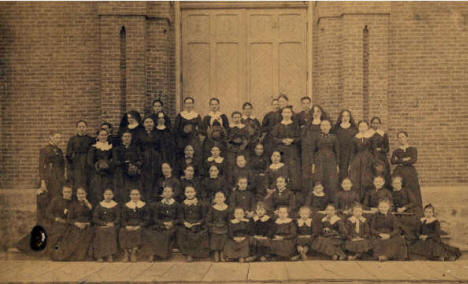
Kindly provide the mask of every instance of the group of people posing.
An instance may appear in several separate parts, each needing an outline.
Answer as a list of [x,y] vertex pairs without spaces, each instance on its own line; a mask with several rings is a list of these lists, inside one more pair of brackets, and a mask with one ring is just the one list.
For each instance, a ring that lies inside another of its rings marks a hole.
[[[248,101],[242,105],[242,112],[232,112],[230,121],[220,110],[220,101],[216,98],[209,99],[209,113],[203,118],[193,110],[195,99],[188,97],[184,99],[184,110],[177,115],[173,124],[163,109],[163,101],[153,101],[153,113],[143,118],[135,110],[125,114],[116,134],[109,122],[102,123],[94,138],[86,134],[87,122],[77,122],[77,134],[69,139],[65,157],[58,145],[60,134],[51,132],[49,144],[41,149],[39,164],[41,183],[38,193],[38,224],[45,227],[48,235],[46,254],[55,260],[113,260],[118,254],[125,261],[168,259],[176,246],[190,261],[212,255],[215,261],[265,261],[270,259],[305,260],[311,255],[320,255],[337,260],[356,259],[402,260],[416,258],[455,260],[461,255],[459,250],[442,242],[439,221],[435,218],[433,205],[423,206],[417,173],[414,165],[417,160],[417,149],[408,144],[408,133],[401,131],[397,134],[399,145],[393,152],[389,161],[389,137],[382,129],[379,116],[356,124],[350,111],[342,110],[334,124],[320,106],[312,105],[309,96],[301,99],[303,110],[295,114],[285,94],[272,101],[273,110],[265,115],[261,123],[253,114],[253,106]],[[390,163],[396,165],[392,172]]]

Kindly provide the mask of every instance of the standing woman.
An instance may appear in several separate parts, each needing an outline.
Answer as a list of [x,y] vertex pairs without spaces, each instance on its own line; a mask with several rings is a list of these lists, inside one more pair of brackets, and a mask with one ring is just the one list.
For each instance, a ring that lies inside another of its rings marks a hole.
[[88,152],[90,148],[93,143],[94,139],[86,134],[87,122],[82,120],[81,120],[76,123],[77,131],[77,135],[73,136],[69,139],[67,147],[66,156],[68,164],[68,169],[67,173],[68,177],[72,182],[74,191],[79,187],[88,187],[89,179],[89,169],[87,165],[87,158]]
[[331,128],[331,121],[327,119],[321,121],[321,134],[316,141],[314,149],[312,171],[314,175],[314,179],[315,183],[319,182],[324,186],[326,193],[331,200],[333,200],[338,190],[338,173],[339,169],[337,161],[340,160],[339,156],[340,152],[339,147],[339,143],[335,135],[329,133]]
[[422,199],[418,177],[418,174],[414,166],[417,161],[417,149],[413,147],[408,144],[408,133],[404,131],[400,131],[397,135],[400,146],[393,153],[391,159],[391,164],[397,165],[393,172],[393,175],[397,175],[403,177],[403,186],[409,190],[413,194],[416,199],[418,208],[422,208]]
[[300,184],[300,179],[299,175],[300,167],[300,161],[298,145],[300,140],[299,133],[299,129],[296,123],[292,122],[293,112],[291,106],[287,106],[282,109],[282,120],[278,125],[274,126],[271,134],[274,142],[275,148],[283,153],[283,159],[287,164],[291,171],[292,176],[290,176],[292,184],[291,185],[295,187],[296,190]]
[[193,110],[195,101],[192,97],[186,97],[183,102],[184,106],[183,105],[184,110],[180,112],[177,116],[175,120],[174,131],[176,143],[177,151],[179,157],[184,157],[184,150],[187,145],[192,145],[196,151],[200,151],[200,141],[203,137],[202,132],[203,134],[202,120],[200,115]]
[[351,152],[351,162],[349,168],[349,176],[360,196],[360,198],[362,201],[367,191],[371,188],[373,184],[373,156],[371,152],[371,148],[372,146],[369,133],[369,125],[367,121],[359,121],[358,126],[359,132],[355,135],[352,141],[353,143],[353,149]]
[[210,112],[203,118],[203,124],[204,132],[208,133],[208,137],[210,132],[212,132],[212,128],[215,124],[222,127],[224,129],[228,129],[229,125],[228,117],[223,113],[220,112],[220,102],[218,98],[214,98],[210,98],[209,103]]
[[252,152],[253,152],[255,147],[259,142],[260,137],[261,133],[261,126],[259,120],[252,114],[253,110],[253,105],[249,102],[245,102],[242,106],[242,113],[243,111],[241,122],[242,124],[246,125],[247,128],[249,145],[247,147],[251,153]]
[[112,188],[113,160],[113,148],[108,139],[108,132],[102,129],[98,131],[97,141],[91,148],[88,153],[88,164],[90,169],[92,169],[89,196],[91,203],[95,205],[101,200],[105,189]]
[[141,133],[143,130],[143,128],[141,124],[141,116],[138,111],[132,110],[128,112],[122,117],[118,132],[118,136],[121,137],[126,132],[127,132],[131,133],[134,141],[132,142],[135,144],[139,144],[138,138],[140,137]]
[[155,146],[157,147],[156,150],[158,151],[161,158],[161,162],[167,162],[171,164],[175,164],[175,149],[176,151],[174,136],[171,129],[167,126],[168,122],[166,122],[166,116],[163,112],[159,112],[153,120],[156,124],[155,130],[155,134],[158,140]]
[[162,113],[164,121],[164,125],[169,129],[171,128],[171,122],[169,116],[163,111],[163,107],[164,105],[161,99],[155,99],[152,104],[152,112],[151,117],[155,122],[159,120],[157,119],[160,119],[160,113]]
[[279,112],[279,104],[278,99],[274,98],[271,102],[272,107],[272,111],[268,112],[264,117],[262,121],[262,135],[260,139],[260,140],[264,145],[264,149],[267,156],[270,156],[273,150],[273,141],[271,136],[271,132],[274,126],[281,121],[281,116]]
[[249,143],[249,136],[247,127],[241,123],[241,113],[237,111],[234,111],[231,116],[232,120],[230,126],[228,130],[227,139],[227,151],[226,155],[227,161],[227,168],[232,169],[235,164],[235,160],[238,155],[243,155],[248,159],[248,154],[247,147]]
[[161,175],[161,157],[156,149],[159,148],[159,142],[157,134],[155,130],[153,118],[147,117],[143,119],[144,132],[142,131],[139,139],[143,157],[141,173],[141,186],[144,200],[149,201],[149,195],[155,184],[157,180]]
[[371,127],[375,134],[371,137],[372,145],[372,152],[373,152],[376,164],[375,167],[378,167],[376,174],[379,175],[383,175],[385,179],[385,183],[388,189],[391,183],[390,166],[387,156],[390,148],[389,143],[389,139],[387,133],[384,132],[381,127],[381,119],[378,117],[373,117],[371,120]]
[[349,110],[345,109],[340,112],[338,119],[336,123],[331,132],[336,135],[337,139],[338,139],[340,152],[338,163],[339,167],[339,182],[343,181],[343,179],[347,177],[352,154],[353,146],[353,137],[358,133],[358,129],[351,113]]

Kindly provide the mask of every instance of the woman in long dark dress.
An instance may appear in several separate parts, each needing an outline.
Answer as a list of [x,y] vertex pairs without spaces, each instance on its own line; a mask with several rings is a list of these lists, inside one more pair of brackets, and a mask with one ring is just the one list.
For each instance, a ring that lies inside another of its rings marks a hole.
[[293,221],[288,215],[288,209],[286,206],[278,207],[278,217],[273,223],[270,229],[269,235],[270,239],[270,253],[275,256],[288,259],[294,256],[295,252],[295,246],[297,233],[297,229],[296,225]]
[[156,145],[156,150],[159,154],[161,158],[161,162],[167,162],[174,166],[175,162],[175,158],[176,158],[175,154],[176,148],[174,136],[171,129],[167,126],[166,117],[165,113],[159,112],[156,116],[156,120],[153,121],[156,123],[155,131],[155,135],[157,140]]
[[171,121],[168,115],[164,112],[163,108],[164,104],[162,100],[158,99],[154,99],[152,105],[152,112],[151,116],[154,122],[156,122],[160,119],[162,118],[164,121],[163,120],[163,125],[164,125],[166,129],[171,129]]
[[162,200],[154,204],[151,209],[152,213],[151,215],[152,223],[147,229],[143,231],[143,237],[142,254],[148,257],[150,262],[154,260],[154,255],[162,259],[169,259],[171,255],[175,239],[176,226],[178,221],[179,204],[173,199],[173,188],[166,186],[162,193]]
[[372,143],[370,139],[369,124],[365,121],[360,121],[358,124],[359,132],[354,136],[353,140],[353,149],[351,152],[351,162],[349,168],[349,176],[356,189],[360,196],[361,200],[363,199],[365,195],[367,190],[372,187],[373,177],[373,162],[374,160],[372,152]]
[[227,146],[227,154],[226,156],[229,170],[233,168],[235,164],[235,160],[238,155],[244,155],[247,159],[249,152],[247,151],[247,147],[249,143],[249,135],[247,127],[241,123],[241,113],[237,111],[234,111],[231,116],[232,120],[227,133],[227,140],[226,138]]
[[219,170],[215,164],[209,167],[208,176],[203,179],[200,190],[201,192],[200,194],[203,201],[204,201],[208,204],[210,204],[214,197],[217,192],[223,192],[226,198],[228,198],[231,192],[227,182],[224,176],[219,176]]
[[349,110],[345,109],[340,112],[338,119],[336,123],[331,132],[337,137],[339,144],[340,153],[338,162],[339,168],[339,181],[341,181],[348,176],[348,172],[351,161],[352,154],[353,148],[353,138],[358,132],[358,130],[352,115]]
[[91,180],[89,190],[89,198],[91,203],[95,206],[102,198],[104,190],[108,188],[113,188],[113,181],[112,179],[114,170],[113,167],[114,161],[112,145],[108,141],[108,134],[106,130],[99,130],[97,142],[91,147],[88,153],[88,165],[91,170]]
[[268,163],[268,158],[265,154],[263,144],[259,144],[255,145],[254,150],[250,158],[250,168],[254,175],[255,181],[255,193],[258,200],[262,200],[265,195],[265,189],[267,185],[267,181],[266,172],[268,167],[269,161]]
[[228,225],[230,218],[231,213],[227,204],[225,203],[226,199],[224,192],[220,191],[215,193],[213,201],[214,204],[209,209],[206,219],[206,223],[210,233],[210,248],[213,252],[214,262],[224,261],[223,251],[225,244],[227,240],[228,230]]
[[143,162],[143,155],[140,148],[134,142],[134,138],[131,132],[126,131],[122,135],[122,144],[114,149],[113,155],[113,159],[115,167],[114,184],[116,200],[121,203],[128,201],[130,190],[136,188],[141,189],[141,170]]
[[372,151],[374,155],[376,165],[374,166],[378,168],[376,171],[376,174],[384,176],[387,188],[390,188],[391,182],[390,170],[390,166],[389,161],[387,156],[390,149],[389,142],[389,138],[387,134],[382,130],[381,125],[381,119],[378,117],[373,117],[370,122],[374,134],[371,138],[372,146]]
[[277,97],[271,101],[272,111],[268,112],[264,117],[262,121],[262,135],[260,139],[264,146],[265,153],[269,158],[274,148],[274,144],[273,139],[271,135],[271,132],[274,126],[281,121],[281,115],[279,112],[279,103]]
[[320,182],[324,187],[328,196],[332,200],[334,200],[335,195],[338,190],[338,173],[339,169],[337,161],[340,161],[340,156],[339,143],[335,135],[329,133],[331,126],[331,121],[327,119],[321,121],[321,135],[317,138],[313,153],[313,158],[312,171],[314,174],[314,179],[315,183]]
[[397,175],[403,177],[403,186],[409,190],[415,197],[419,208],[422,208],[422,199],[419,182],[418,175],[414,165],[417,161],[417,150],[415,147],[409,146],[408,141],[408,134],[404,131],[400,131],[397,135],[400,146],[395,150],[393,152],[391,159],[391,163],[396,165],[392,175]]
[[171,187],[173,191],[173,197],[178,203],[183,199],[182,194],[182,189],[181,184],[178,178],[173,175],[173,170],[172,166],[168,163],[163,163],[161,166],[162,177],[158,179],[158,180],[150,195],[150,199],[153,203],[161,200],[161,195],[165,187]]
[[93,213],[93,222],[95,225],[95,234],[93,242],[93,256],[99,261],[103,261],[103,258],[107,258],[109,262],[113,262],[113,257],[117,252],[118,247],[117,242],[117,233],[119,230],[121,213],[119,204],[113,200],[114,195],[112,190],[108,188],[103,192],[104,199],[98,204]]
[[378,204],[378,212],[372,215],[370,219],[370,224],[371,242],[373,249],[374,257],[381,261],[385,261],[390,259],[399,260],[403,260],[407,259],[407,249],[405,240],[402,238],[397,219],[390,211],[391,203],[388,199],[381,199]]
[[312,245],[312,249],[322,254],[330,257],[334,260],[344,260],[346,256],[342,249],[342,245],[345,239],[346,235],[346,230],[343,222],[341,218],[336,215],[336,209],[333,204],[329,204],[326,208],[326,216],[321,219],[320,226],[320,231],[319,236],[316,241]]
[[299,130],[298,126],[292,120],[293,110],[292,112],[292,107],[289,106],[282,109],[282,120],[280,123],[273,127],[271,134],[273,138],[275,149],[280,151],[283,155],[283,161],[288,164],[288,166],[291,170],[291,184],[294,188],[292,189],[296,190],[299,189],[301,184],[300,179],[300,161],[299,150],[298,146],[300,141]]
[[355,203],[352,208],[352,216],[348,217],[345,222],[345,226],[347,235],[346,236],[347,238],[344,247],[348,252],[353,254],[348,256],[348,260],[355,260],[362,257],[362,255],[369,252],[372,248],[369,238],[370,238],[370,228],[368,222],[366,218],[362,216],[363,210],[362,206],[358,203]]
[[127,132],[131,133],[132,137],[132,143],[138,146],[139,146],[139,140],[138,140],[144,130],[142,125],[141,124],[141,117],[140,113],[134,110],[132,110],[126,113],[125,113],[121,120],[119,127],[118,134],[119,137],[122,137],[125,132]]
[[188,262],[193,261],[193,258],[201,258],[209,256],[209,243],[208,232],[206,226],[205,219],[207,212],[207,207],[197,199],[197,193],[193,187],[188,187],[184,190],[186,198],[181,204],[178,217],[180,226],[177,235],[177,243],[180,250],[185,255]]
[[253,110],[253,106],[250,102],[246,102],[242,105],[242,109],[243,115],[242,113],[241,123],[245,125],[247,127],[248,139],[249,143],[247,147],[249,151],[249,152],[253,152],[256,145],[259,143],[261,135],[261,126],[259,120],[252,114]]
[[94,232],[91,226],[92,216],[92,205],[86,198],[86,191],[82,188],[77,188],[77,201],[74,201],[67,217],[67,222],[70,224],[64,234],[60,239],[51,255],[52,260],[61,261],[85,261],[88,257],[89,247],[90,247]]
[[119,240],[120,248],[124,250],[123,262],[128,262],[129,258],[131,262],[137,262],[137,252],[142,243],[142,232],[149,224],[151,216],[149,206],[141,200],[141,195],[139,189],[131,189],[130,194],[130,201],[123,206],[121,214],[121,227],[119,233]]
[[149,117],[143,118],[144,131],[141,132],[139,139],[143,158],[142,162],[141,171],[141,178],[140,182],[144,200],[149,201],[151,192],[156,182],[161,175],[161,157],[156,149],[160,148],[160,141],[155,130],[153,118]]
[[68,164],[68,169],[67,173],[68,179],[72,182],[74,191],[79,187],[88,187],[89,183],[89,170],[87,162],[87,158],[88,152],[90,148],[94,141],[94,139],[86,134],[87,122],[81,120],[76,123],[77,131],[77,135],[71,137],[68,142],[67,147],[66,156]]
[[190,97],[186,97],[184,100],[184,110],[178,114],[175,120],[174,127],[174,132],[176,143],[177,157],[184,157],[184,150],[187,145],[193,145],[195,152],[201,152],[201,144],[200,139],[202,139],[203,133],[203,129],[201,116],[193,110],[194,104],[195,103],[194,99]]
[[418,226],[418,237],[420,238],[409,245],[409,251],[410,255],[418,256],[426,258],[430,260],[442,260],[440,261],[448,260],[453,261],[457,259],[462,255],[458,248],[450,246],[442,242],[440,235],[440,223],[434,215],[434,208],[430,203],[424,207],[424,217],[420,219]]
[[245,214],[244,209],[240,208],[234,208],[234,219],[231,219],[229,223],[229,237],[224,247],[224,255],[227,260],[237,260],[241,263],[246,262],[250,255],[250,238],[252,234],[252,224],[249,219],[245,218]]

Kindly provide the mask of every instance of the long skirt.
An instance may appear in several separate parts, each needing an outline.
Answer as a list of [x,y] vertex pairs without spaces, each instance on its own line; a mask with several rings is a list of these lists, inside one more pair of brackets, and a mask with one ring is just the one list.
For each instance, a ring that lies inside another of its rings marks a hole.
[[89,183],[89,178],[90,170],[87,164],[87,157],[88,153],[86,152],[84,153],[74,153],[73,163],[74,164],[70,165],[70,169],[69,176],[73,184],[73,188],[76,190],[79,187],[85,187],[87,190]]
[[300,157],[299,152],[299,148],[294,144],[288,146],[280,144],[276,146],[276,150],[277,150],[283,153],[282,159],[288,166],[291,170],[291,174],[290,181],[289,185],[292,190],[295,191],[302,188],[302,177],[300,173],[301,167]]
[[365,194],[368,189],[372,187],[373,183],[373,155],[368,151],[364,151],[358,153],[351,162],[349,172],[349,176],[354,186],[358,191],[361,200],[363,199]]
[[51,227],[45,227],[50,229],[47,232],[47,245],[46,247],[47,253],[50,257],[57,249],[58,251],[58,244],[61,239],[65,234],[70,226],[72,226],[67,223],[64,223],[54,222],[49,226]]
[[200,258],[204,257],[208,257],[210,252],[209,247],[209,240],[208,233],[206,229],[195,228],[195,230],[191,230],[184,227],[179,228],[177,235],[177,242],[178,246],[182,253],[188,256],[196,257]]
[[416,255],[425,257],[429,259],[437,259],[442,257],[447,258],[452,258],[457,259],[462,255],[459,249],[451,246],[444,243],[435,241],[432,239],[428,239],[426,240],[418,240],[413,243],[409,245],[408,250],[410,255]]
[[93,236],[93,227],[88,226],[84,229],[80,229],[73,225],[70,225],[63,236],[59,241],[54,249],[51,254],[51,259],[58,261],[83,261],[87,259],[89,255],[89,250]]
[[312,245],[314,240],[311,235],[298,235],[296,241],[296,246],[309,247],[309,249]]
[[125,228],[121,228],[119,232],[119,243],[121,248],[124,249],[132,249],[140,246],[142,242],[142,230],[141,228],[136,230],[128,230]]
[[243,241],[239,242],[237,242],[231,239],[227,240],[227,241],[224,247],[224,256],[229,259],[235,259],[249,257],[250,255],[250,244],[249,239],[247,236]]
[[168,230],[143,230],[143,242],[141,251],[145,255],[155,255],[163,259],[168,259],[171,255],[174,242],[175,233],[175,229]]
[[217,234],[212,232],[210,235],[210,249],[213,250],[223,250],[227,240],[227,234]]
[[139,189],[143,197],[144,192],[142,190],[141,185],[140,176],[131,177],[126,174],[122,169],[118,169],[114,175],[114,189],[115,200],[120,203],[124,203],[129,201],[129,194],[131,189]]
[[110,174],[105,174],[93,173],[90,183],[88,195],[89,200],[95,207],[102,199],[103,201],[103,194],[105,190],[105,189],[109,188],[114,189],[114,185],[112,179],[112,175]]
[[95,229],[95,234],[93,242],[93,255],[96,259],[100,259],[100,258],[112,256],[113,254],[117,253],[117,232],[118,228],[114,227],[97,226]]
[[324,255],[329,256],[333,256],[335,255],[339,256],[344,257],[345,255],[342,249],[342,240],[336,238],[319,236],[316,241],[312,244],[312,249]]
[[379,239],[375,238],[371,240],[371,244],[373,248],[374,257],[378,258],[380,256],[386,256],[388,259],[403,260],[407,258],[407,248],[405,240],[400,236],[394,236],[387,240]]
[[273,239],[271,240],[270,241],[270,250],[271,254],[282,257],[292,257],[296,252],[295,244],[296,244],[295,240],[277,240]]
[[418,176],[418,174],[416,170],[413,166],[405,166],[399,165],[393,170],[393,175],[397,175],[402,177],[403,186],[407,188],[414,196],[416,199],[418,207],[422,207],[422,199],[419,181]]
[[371,244],[369,240],[363,239],[365,240],[358,240],[354,241],[352,240],[348,240],[346,241],[344,246],[345,250],[354,253],[365,253],[369,252],[372,248]]
[[396,215],[397,217],[398,222],[402,232],[403,232],[405,239],[410,241],[412,240],[416,240],[419,226],[419,222],[420,216],[416,215]]
[[264,239],[252,238],[251,244],[251,248],[252,254],[254,254],[258,257],[265,256],[269,254],[270,254],[270,239]]
[[315,163],[315,168],[314,181],[319,182],[323,185],[325,192],[330,199],[330,200],[334,200],[334,196],[338,190],[338,179],[337,164],[335,156],[333,152],[327,151],[319,151],[316,156]]

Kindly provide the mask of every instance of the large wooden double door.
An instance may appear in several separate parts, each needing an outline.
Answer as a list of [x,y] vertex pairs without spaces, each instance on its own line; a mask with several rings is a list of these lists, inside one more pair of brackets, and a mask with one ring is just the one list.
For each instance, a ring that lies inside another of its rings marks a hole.
[[250,101],[254,106],[258,118],[270,110],[271,99],[281,93],[287,94],[294,105],[298,105],[300,97],[307,95],[307,9],[301,8],[247,8],[243,9],[183,9],[181,13],[181,58],[182,86],[181,90],[183,98],[189,96],[196,98],[196,110],[202,114],[206,114],[208,107],[208,101],[211,96],[221,98],[222,110],[229,114],[235,110],[240,110],[243,102]]

